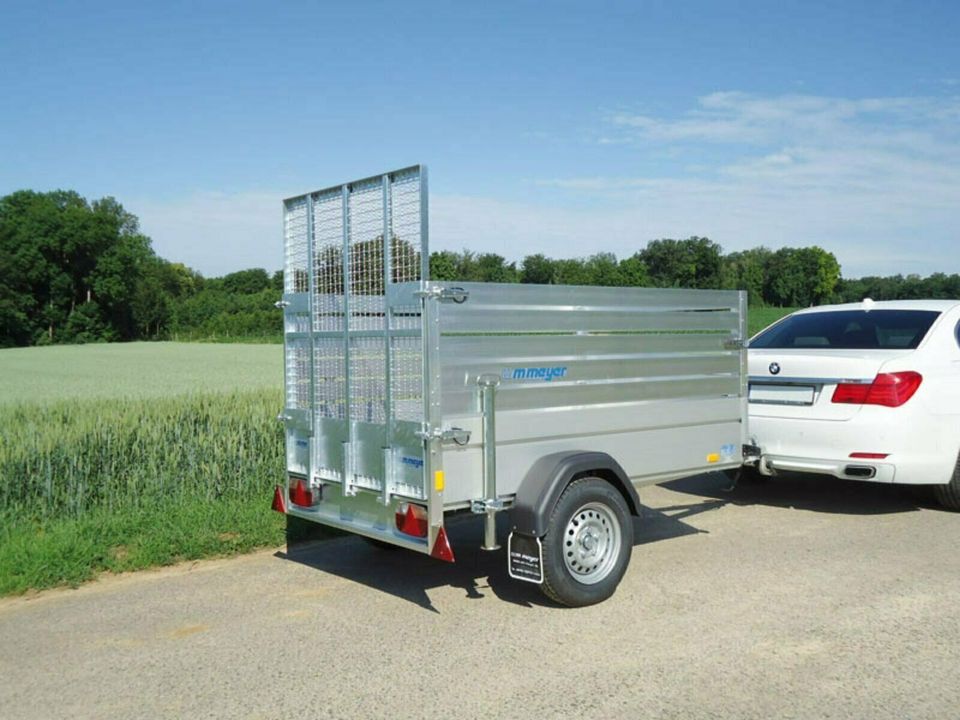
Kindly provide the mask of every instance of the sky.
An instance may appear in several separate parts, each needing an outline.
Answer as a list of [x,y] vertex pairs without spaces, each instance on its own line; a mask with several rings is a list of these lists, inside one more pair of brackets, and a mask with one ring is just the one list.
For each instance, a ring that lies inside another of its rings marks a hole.
[[0,196],[19,189],[72,189],[89,198],[112,195],[137,216],[159,255],[213,276],[253,266],[276,270],[282,265],[282,198],[417,163],[430,168],[430,248],[495,252],[517,262],[530,253],[576,258],[607,251],[626,258],[655,238],[707,236],[729,252],[755,247],[819,245],[838,256],[844,277],[960,271],[960,3],[924,1],[634,2],[279,2],[0,2]]

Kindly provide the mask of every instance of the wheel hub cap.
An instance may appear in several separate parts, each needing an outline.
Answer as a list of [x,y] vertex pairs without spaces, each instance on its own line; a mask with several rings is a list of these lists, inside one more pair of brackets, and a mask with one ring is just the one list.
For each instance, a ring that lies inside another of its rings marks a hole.
[[564,561],[568,570],[575,579],[584,584],[593,584],[601,581],[613,570],[619,554],[621,539],[620,528],[612,509],[601,503],[588,503],[574,513],[566,526],[564,538]]

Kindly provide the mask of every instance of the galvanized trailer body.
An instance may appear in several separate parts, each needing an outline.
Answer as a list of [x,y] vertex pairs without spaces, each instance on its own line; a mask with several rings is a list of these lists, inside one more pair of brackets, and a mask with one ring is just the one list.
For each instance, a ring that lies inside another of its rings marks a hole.
[[[285,315],[287,483],[282,491],[286,513],[436,556],[446,513],[463,510],[492,514],[510,506],[535,464],[544,457],[573,452],[603,452],[616,460],[634,487],[741,464],[746,437],[745,298],[742,292],[439,282],[428,280],[426,170],[419,166],[285,200]],[[411,535],[397,517],[412,504],[426,511],[426,537]]]

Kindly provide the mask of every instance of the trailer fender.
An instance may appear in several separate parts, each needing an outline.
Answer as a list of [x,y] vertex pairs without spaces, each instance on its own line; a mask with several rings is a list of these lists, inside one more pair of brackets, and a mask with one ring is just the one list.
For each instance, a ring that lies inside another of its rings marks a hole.
[[525,476],[518,489],[511,513],[512,531],[535,537],[542,537],[545,533],[549,518],[560,496],[571,481],[580,476],[590,475],[605,479],[621,492],[633,516],[639,515],[640,504],[637,491],[618,462],[605,452],[573,451],[547,455],[535,462]]

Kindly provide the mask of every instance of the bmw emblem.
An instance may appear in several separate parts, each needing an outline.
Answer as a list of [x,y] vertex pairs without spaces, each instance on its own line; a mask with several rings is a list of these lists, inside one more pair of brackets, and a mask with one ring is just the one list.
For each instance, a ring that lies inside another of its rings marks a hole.
[[769,370],[770,374],[775,375],[779,374],[781,369],[779,364],[776,362],[772,362],[769,366]]

